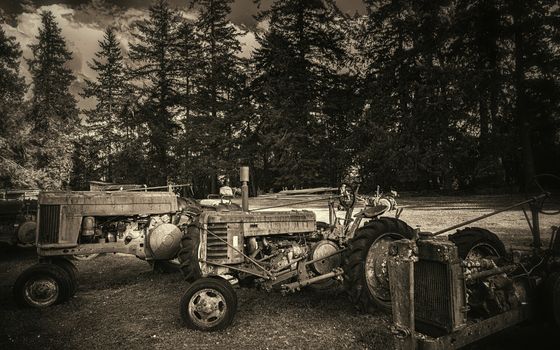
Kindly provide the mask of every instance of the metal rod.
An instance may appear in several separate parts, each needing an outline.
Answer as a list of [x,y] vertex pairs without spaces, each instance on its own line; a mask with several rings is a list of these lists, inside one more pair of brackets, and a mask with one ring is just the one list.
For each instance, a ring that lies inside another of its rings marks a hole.
[[517,268],[517,265],[513,264],[514,265],[508,265],[478,272],[474,273],[471,274],[466,277],[466,281],[471,281],[480,279],[484,278],[503,273],[511,272]]
[[348,249],[346,248],[342,249],[341,249],[327,255],[319,257],[315,259],[305,262],[305,264],[306,266],[310,264],[314,263],[318,261],[328,259],[333,256],[340,254]]
[[290,290],[292,291],[296,289],[301,288],[306,286],[323,280],[328,279],[342,275],[344,273],[342,269],[338,268],[328,273],[318,276],[299,282],[295,282],[283,285],[281,286],[286,290]]
[[201,260],[201,262],[211,265],[228,268],[242,272],[246,273],[263,278],[268,279],[270,279],[270,277],[250,270],[234,266],[208,261]]
[[262,266],[255,260],[245,254],[236,248],[232,245],[231,245],[220,237],[211,231],[206,228],[206,231],[216,238],[230,247],[234,250],[242,255],[250,261],[256,266],[262,270],[268,275],[266,276],[272,277],[272,274]]
[[329,200],[333,200],[341,197],[340,195],[338,196],[331,196],[318,199],[309,200],[296,202],[294,203],[289,203],[272,206],[259,208],[253,209],[249,211],[257,211],[261,210],[277,208],[295,205],[304,204],[314,202],[322,201],[327,199]]
[[548,195],[547,193],[543,193],[543,194],[513,205],[505,208],[501,209],[495,211],[467,221],[441,230],[434,233],[433,236],[436,236],[441,234],[477,221],[479,221],[489,217],[503,212],[523,205],[525,204],[532,203],[538,200],[546,198]]
[[[144,191],[156,189],[169,189],[170,187],[173,188],[185,187],[189,187],[193,186],[189,184],[184,184],[182,185],[173,185],[163,186],[149,187],[133,188],[129,189],[125,189],[121,190],[124,192],[135,191]],[[112,190],[115,191],[119,191],[117,190]]]

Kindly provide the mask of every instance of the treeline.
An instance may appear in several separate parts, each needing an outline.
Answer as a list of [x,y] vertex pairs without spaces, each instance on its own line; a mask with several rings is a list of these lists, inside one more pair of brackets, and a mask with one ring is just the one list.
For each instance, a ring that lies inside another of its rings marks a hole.
[[[4,187],[86,188],[89,180],[156,185],[191,182],[199,195],[216,191],[219,181],[230,178],[235,185],[239,165],[251,166],[252,191],[337,184],[347,178],[358,179],[366,190],[381,186],[417,190],[453,190],[479,187],[524,186],[536,172],[560,173],[560,9],[555,0],[526,1],[488,0],[380,1],[364,0],[368,13],[351,17],[340,12],[334,0],[275,0],[269,8],[260,11],[256,18],[266,30],[256,32],[259,46],[249,58],[241,58],[240,30],[228,20],[232,0],[195,0],[178,10],[161,0],[150,6],[148,18],[135,22],[129,47],[125,52],[114,28],[107,28],[96,55],[88,62],[98,78],[88,81],[81,97],[95,99],[95,108],[79,112],[69,88],[75,78],[65,65],[71,57],[52,12],[41,13],[42,25],[31,49],[33,57],[27,61],[33,80],[28,87],[19,73],[21,47],[0,29],[0,175]],[[197,13],[196,20],[187,19],[186,10]]]

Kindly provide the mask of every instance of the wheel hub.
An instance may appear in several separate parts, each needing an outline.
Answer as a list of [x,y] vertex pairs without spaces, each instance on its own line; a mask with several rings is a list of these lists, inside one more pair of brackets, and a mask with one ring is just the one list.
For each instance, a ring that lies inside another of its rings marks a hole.
[[26,283],[25,288],[25,297],[29,302],[29,303],[38,307],[43,307],[51,305],[55,303],[58,297],[59,291],[58,285],[54,279],[50,277],[43,277],[38,279],[32,280]]
[[390,300],[389,278],[388,271],[388,258],[389,244],[394,240],[388,234],[377,239],[370,247],[367,254],[365,264],[365,276],[367,287],[372,295],[378,298],[386,301]]
[[203,289],[194,293],[189,302],[188,307],[188,311],[193,321],[200,326],[206,328],[212,327],[213,325],[217,324],[225,317],[227,308],[224,296],[216,290],[208,288],[207,289]]

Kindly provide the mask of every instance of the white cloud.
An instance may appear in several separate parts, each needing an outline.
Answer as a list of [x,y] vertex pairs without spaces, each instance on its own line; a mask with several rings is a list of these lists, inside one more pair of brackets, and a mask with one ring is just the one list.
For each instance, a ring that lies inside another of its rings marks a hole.
[[[116,30],[118,39],[125,55],[128,51],[129,44],[132,39],[131,26],[134,22],[147,17],[147,10],[134,8],[122,9],[116,7],[108,8],[103,1],[93,1],[89,4],[74,8],[61,4],[50,5],[33,8],[27,8],[27,12],[20,13],[16,19],[16,25],[2,24],[3,28],[8,36],[14,36],[21,46],[23,57],[27,59],[31,57],[32,53],[28,45],[35,43],[41,24],[40,14],[44,11],[51,11],[61,29],[69,50],[73,52],[73,58],[67,65],[75,74],[77,81],[71,89],[78,96],[85,79],[95,79],[96,73],[87,64],[99,49],[98,41],[102,39],[105,29],[109,26],[113,26]],[[250,57],[252,52],[258,45],[254,32],[250,30],[236,26],[244,34],[239,37],[242,47],[241,57]],[[22,59],[21,71],[27,82],[32,82],[26,61]],[[183,14],[186,19],[196,20],[196,13],[190,12]],[[78,97],[80,108],[91,104]]]

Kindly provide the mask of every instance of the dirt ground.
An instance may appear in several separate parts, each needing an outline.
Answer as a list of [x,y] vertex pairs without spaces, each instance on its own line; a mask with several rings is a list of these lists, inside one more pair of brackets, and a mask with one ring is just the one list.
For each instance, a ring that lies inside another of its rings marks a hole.
[[[341,290],[322,292],[308,290],[288,296],[249,289],[237,289],[239,308],[232,327],[223,332],[207,333],[189,330],[182,326],[179,314],[179,300],[187,285],[180,273],[160,274],[152,272],[148,264],[133,257],[118,255],[107,255],[88,262],[76,262],[80,272],[78,293],[69,302],[43,310],[19,309],[14,304],[11,293],[12,284],[22,270],[34,263],[36,257],[33,249],[10,249],[0,252],[0,349],[237,349],[387,349],[392,347],[392,338],[389,330],[390,316],[380,312],[374,315],[366,315],[356,312]],[[423,231],[434,231],[489,212],[523,199],[511,196],[474,196],[461,198],[439,197],[413,197],[400,199],[399,204],[406,206],[401,218],[414,227],[419,225]],[[560,338],[556,329],[541,323],[516,327],[471,345],[469,349],[495,349],[560,348]],[[509,245],[528,245],[530,236],[522,211],[515,209],[475,224],[494,231]],[[560,216],[543,216],[541,223],[545,245],[550,237],[550,225],[560,225]],[[325,203],[317,203],[304,208],[318,211],[318,216],[324,216]],[[252,206],[265,206],[277,204],[277,200],[267,199],[252,202]]]

